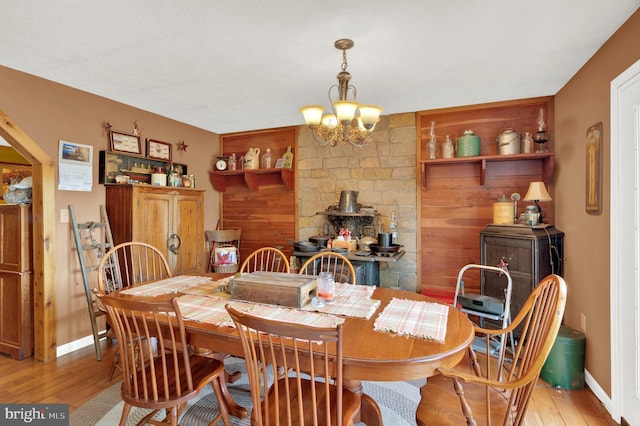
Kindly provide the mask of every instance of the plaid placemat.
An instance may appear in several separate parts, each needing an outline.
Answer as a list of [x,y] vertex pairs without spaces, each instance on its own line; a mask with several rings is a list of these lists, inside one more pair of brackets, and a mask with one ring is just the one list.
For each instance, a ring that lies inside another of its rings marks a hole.
[[448,314],[448,306],[441,304],[427,302],[393,298],[374,322],[374,330],[380,331],[393,332],[402,335],[409,335],[439,342],[444,343],[446,334]]
[[354,297],[344,297],[336,296],[333,302],[327,303],[321,307],[315,307],[310,303],[301,308],[302,310],[319,312],[336,315],[368,319],[373,315],[381,303],[379,300],[365,299]]
[[145,296],[154,296],[172,293],[177,293],[183,289],[202,284],[211,281],[211,278],[207,277],[199,276],[179,275],[179,276],[172,277],[146,284],[138,285],[126,289],[121,291],[122,294]]
[[370,299],[372,296],[376,288],[375,286],[359,285],[355,285],[347,283],[335,283],[335,295],[338,297],[350,297],[365,298]]
[[371,298],[376,287],[372,286],[358,285],[354,285],[346,283],[335,283],[335,294],[334,301],[321,307],[317,307],[309,303],[302,308],[302,310],[319,312],[336,315],[368,319],[373,315],[381,303],[379,300],[372,300]]
[[226,298],[194,295],[189,294],[178,297],[178,302],[182,315],[186,319],[212,324],[218,326],[224,326],[235,327],[225,308],[227,303],[239,311],[246,312],[252,315],[268,319],[301,324],[316,327],[333,327],[344,322],[344,319],[336,316],[316,313],[276,306],[237,301]]

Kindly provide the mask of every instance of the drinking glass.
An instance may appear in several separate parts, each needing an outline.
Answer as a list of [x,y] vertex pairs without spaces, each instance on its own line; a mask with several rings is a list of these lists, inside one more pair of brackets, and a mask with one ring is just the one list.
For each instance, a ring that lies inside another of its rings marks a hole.
[[320,272],[317,282],[318,284],[318,296],[328,303],[334,301],[335,290],[335,286],[332,273],[330,272]]

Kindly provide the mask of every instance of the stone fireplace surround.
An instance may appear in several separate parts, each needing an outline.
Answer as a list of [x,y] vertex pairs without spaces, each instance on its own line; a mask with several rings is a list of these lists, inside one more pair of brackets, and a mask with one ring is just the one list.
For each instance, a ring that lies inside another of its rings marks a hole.
[[416,122],[414,112],[382,116],[371,136],[373,142],[362,148],[347,145],[334,147],[320,145],[314,140],[309,128],[301,126],[298,141],[297,157],[298,177],[298,216],[299,238],[304,241],[310,236],[322,234],[326,216],[314,214],[333,204],[337,204],[342,190],[359,190],[358,203],[375,207],[380,215],[377,220],[384,231],[389,232],[388,227],[392,210],[398,205],[398,243],[403,245],[406,253],[400,261],[381,264],[380,283],[382,287],[399,286],[404,290],[417,291],[417,254],[416,250],[417,210]]

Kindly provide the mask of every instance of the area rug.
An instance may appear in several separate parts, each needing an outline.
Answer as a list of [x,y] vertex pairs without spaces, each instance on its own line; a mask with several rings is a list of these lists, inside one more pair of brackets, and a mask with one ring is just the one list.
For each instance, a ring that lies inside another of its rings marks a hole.
[[[416,408],[420,400],[419,388],[424,385],[425,379],[407,382],[363,382],[364,392],[373,398],[380,407],[385,425],[414,425]],[[76,410],[71,415],[70,424],[79,426],[92,425],[110,426],[118,424],[121,415],[123,404],[120,398],[120,384],[118,383],[105,390]],[[217,401],[209,385],[198,396],[188,403],[187,408],[179,422],[183,426],[193,426],[206,425],[217,412]],[[228,386],[230,392],[236,402],[250,410],[252,405],[246,374],[243,374],[239,380]],[[226,358],[227,371],[245,371],[244,360],[236,358]],[[147,414],[145,410],[133,409],[126,425],[133,425]],[[241,419],[231,416],[231,425],[245,426],[250,424],[249,418]]]

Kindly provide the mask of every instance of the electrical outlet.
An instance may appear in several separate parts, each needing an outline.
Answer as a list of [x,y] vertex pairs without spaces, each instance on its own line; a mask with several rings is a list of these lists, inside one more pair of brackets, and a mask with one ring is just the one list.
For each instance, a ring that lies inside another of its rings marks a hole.
[[60,212],[60,222],[63,223],[69,223],[69,213],[68,209],[61,209]]
[[581,330],[584,332],[588,331],[587,330],[586,319],[586,315],[583,313],[581,313]]

